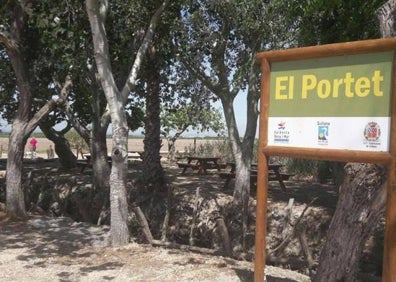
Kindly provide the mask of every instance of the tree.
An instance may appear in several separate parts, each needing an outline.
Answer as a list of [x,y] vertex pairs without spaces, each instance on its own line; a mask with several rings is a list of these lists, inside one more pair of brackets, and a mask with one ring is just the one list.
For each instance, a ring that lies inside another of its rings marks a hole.
[[164,59],[161,55],[157,40],[155,40],[152,46],[148,55],[148,60],[145,66],[145,72],[151,74],[145,77],[145,82],[147,83],[146,100],[146,107],[144,127],[145,131],[144,140],[143,171],[142,171],[144,182],[150,185],[157,190],[164,190],[164,186],[163,183],[165,183],[163,169],[160,160],[160,149],[162,145],[160,137],[160,129],[161,125],[160,120],[160,107],[161,99],[160,95],[161,69]]
[[106,110],[110,113],[111,119],[113,142],[113,146],[111,154],[112,158],[112,167],[110,177],[110,196],[111,218],[111,239],[113,245],[122,245],[128,243],[129,239],[129,234],[127,223],[128,208],[126,198],[127,156],[128,158],[128,132],[127,119],[124,110],[127,98],[136,81],[137,73],[141,66],[142,58],[146,53],[153,37],[153,33],[168,2],[166,1],[158,8],[152,18],[144,39],[135,58],[134,62],[127,76],[125,84],[120,91],[117,86],[111,65],[111,59],[109,55],[109,47],[105,28],[106,16],[109,6],[105,3],[93,0],[86,0],[86,7],[90,23],[95,53],[95,60],[102,88],[105,94],[108,106]]
[[178,108],[167,110],[162,117],[163,125],[162,134],[168,141],[169,160],[174,160],[175,148],[175,143],[180,136],[190,128],[194,130],[204,131],[211,130],[216,133],[220,133],[224,129],[224,125],[222,122],[222,117],[219,110],[211,108],[210,105],[203,105],[192,103]]
[[183,133],[191,129],[203,132],[208,130],[212,130],[216,133],[223,133],[225,126],[222,120],[222,113],[212,105],[217,101],[216,97],[209,89],[204,86],[202,82],[191,76],[189,72],[177,58],[179,53],[175,50],[176,54],[171,66],[172,72],[168,75],[170,82],[166,90],[171,98],[167,102],[163,104],[161,117],[162,123],[162,135],[168,140],[168,146],[169,158],[173,160],[174,156],[175,142]]
[[[24,54],[25,59],[33,70],[31,82],[31,88],[35,90],[35,95],[32,105],[32,113],[43,107],[46,101],[59,94],[63,78],[71,71],[74,75],[74,84],[73,91],[65,102],[73,103],[72,109],[80,109],[79,116],[81,120],[86,120],[88,115],[82,113],[81,109],[87,109],[82,102],[88,95],[76,95],[81,88],[81,84],[86,84],[85,80],[79,78],[85,76],[84,71],[86,67],[88,48],[81,48],[85,43],[87,33],[83,27],[88,25],[87,18],[78,1],[59,1],[43,2],[28,6],[28,17],[27,24],[29,31],[24,33],[24,41],[30,46]],[[41,129],[47,137],[55,143],[55,149],[63,166],[67,168],[75,167],[76,159],[72,153],[63,135],[70,127],[70,122],[60,131],[55,130],[53,126],[67,120],[62,110],[68,105],[63,105],[61,109],[56,109],[40,122]],[[0,90],[11,94],[8,101],[2,105],[3,116],[11,123],[18,104],[12,102],[16,89],[9,84]],[[6,69],[1,68],[8,82],[12,82],[14,78],[6,73]],[[8,57],[3,59],[4,63],[8,61]]]
[[372,16],[374,10],[383,4],[386,0],[363,1],[365,0],[347,1],[324,1],[316,0],[312,1],[304,0],[289,2],[285,7],[284,11],[292,20],[296,21],[296,28],[298,31],[297,37],[298,45],[303,46],[307,46],[340,42],[345,42],[355,40],[362,40],[372,38],[378,38],[378,26],[376,18]]
[[319,262],[314,281],[356,281],[360,257],[366,241],[374,231],[377,223],[383,215],[386,199],[386,169],[380,166],[369,164],[356,164],[350,163],[345,166],[346,176],[340,190],[339,198],[336,209],[330,224],[326,242],[321,252]]
[[[271,23],[271,27],[277,28],[277,23],[281,26],[281,19],[276,10],[276,6],[272,7],[262,1],[212,1],[208,3],[201,1],[191,1],[190,5],[185,8],[183,22],[183,29],[188,32],[177,31],[178,45],[181,61],[194,77],[202,82],[221,101],[228,130],[228,135],[235,160],[237,173],[234,194],[235,203],[243,203],[243,198],[249,195],[250,180],[249,171],[251,163],[253,143],[255,138],[258,113],[259,85],[258,71],[254,57],[257,52],[270,48],[278,48],[287,42],[283,34],[279,31],[276,39],[272,36],[270,27],[263,19]],[[240,138],[235,116],[233,103],[236,96],[243,92],[247,93],[247,123],[244,137]]]
[[[89,23],[84,9],[78,1],[48,1],[29,5],[26,10],[28,15],[24,35],[24,44],[27,50],[24,54],[24,59],[35,72],[30,72],[30,88],[36,91],[30,107],[32,113],[38,111],[48,99],[59,96],[62,87],[60,82],[70,71],[74,73],[73,90],[60,107],[52,109],[48,115],[38,123],[45,136],[55,143],[55,150],[63,167],[68,168],[75,168],[76,158],[72,152],[68,142],[64,135],[73,126],[81,135],[88,144],[93,143],[92,156],[94,170],[93,177],[93,185],[96,190],[95,198],[89,201],[92,205],[90,209],[92,218],[98,217],[104,197],[97,196],[97,194],[105,194],[108,187],[110,171],[107,162],[106,132],[109,122],[108,116],[102,119],[92,113],[100,113],[105,106],[102,100],[95,76],[94,69],[89,67],[91,52],[88,43],[89,39],[87,29]],[[11,94],[7,103],[2,104],[5,116],[9,121],[14,119],[17,103],[11,102],[18,93],[12,86],[13,77],[7,76],[6,68],[2,69],[2,73],[10,83],[0,89]],[[62,121],[66,121],[66,126],[61,130],[55,130],[54,125]],[[87,126],[92,118],[94,124],[90,133]],[[8,56],[2,62],[9,61]],[[92,112],[89,105],[92,101]],[[93,91],[93,95],[86,95]]]
[[58,99],[50,99],[36,112],[31,112],[34,94],[31,81],[34,77],[28,63],[29,41],[27,41],[29,33],[29,27],[27,23],[28,13],[31,12],[31,5],[30,1],[22,2],[17,2],[13,1],[8,3],[2,8],[5,15],[4,22],[1,26],[0,37],[0,43],[4,48],[16,78],[18,101],[19,101],[12,125],[12,129],[9,140],[6,183],[7,194],[6,197],[7,213],[12,217],[25,217],[26,213],[23,191],[21,186],[22,166],[24,147],[29,136],[37,126],[40,121],[58,106],[62,105],[66,99],[69,93],[71,85],[71,81],[70,77],[66,78],[65,83]]
[[[170,32],[179,18],[180,4],[181,1],[172,1],[168,7],[163,19],[157,28],[158,30],[149,51],[145,61],[144,66],[140,74],[140,84],[144,94],[146,103],[144,129],[144,146],[143,167],[141,184],[150,186],[156,190],[164,190],[166,181],[161,163],[160,149],[162,145],[161,134],[160,105],[169,101],[173,95],[168,95],[167,90],[169,83],[169,74],[172,72],[171,65],[173,55],[171,45],[172,37]],[[141,14],[151,14],[156,1],[148,2],[146,0],[144,5],[145,9],[142,9]]]
[[[236,166],[236,170],[234,194],[234,203],[242,206],[244,222],[243,229],[247,229],[247,211],[250,192],[250,169],[257,124],[259,92],[259,72],[258,67],[255,63],[255,54],[260,51],[277,48],[291,44],[286,35],[292,38],[291,33],[294,29],[289,26],[289,22],[278,8],[276,0],[274,4],[261,1],[198,1],[188,1],[184,9],[180,29],[175,30],[175,42],[180,54],[180,59],[193,76],[202,82],[221,102],[228,131],[229,142]],[[244,135],[242,139],[237,126],[233,102],[236,96],[246,93],[247,115],[247,121]]]

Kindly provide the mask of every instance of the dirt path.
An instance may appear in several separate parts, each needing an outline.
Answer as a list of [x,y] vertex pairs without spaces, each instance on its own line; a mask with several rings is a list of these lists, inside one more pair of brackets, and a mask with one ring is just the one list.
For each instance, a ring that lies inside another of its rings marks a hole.
[[[211,256],[177,250],[158,248],[132,243],[125,247],[119,248],[106,247],[107,243],[107,228],[94,226],[84,223],[76,223],[67,218],[52,218],[40,216],[35,216],[25,222],[8,222],[4,214],[0,215],[0,281],[33,281],[37,282],[52,281],[193,281],[253,281],[253,264],[249,262],[236,261],[228,258]],[[267,271],[267,281],[310,281],[307,277],[295,272],[268,266]]]

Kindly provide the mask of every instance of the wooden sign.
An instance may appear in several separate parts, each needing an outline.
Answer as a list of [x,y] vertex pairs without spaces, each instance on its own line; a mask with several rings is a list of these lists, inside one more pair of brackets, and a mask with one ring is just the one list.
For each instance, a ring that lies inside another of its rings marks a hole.
[[395,173],[396,163],[396,112],[393,108],[396,102],[395,54],[396,46],[396,38],[341,43],[259,53],[256,58],[261,65],[262,78],[261,85],[261,93],[257,191],[257,208],[255,258],[255,281],[264,281],[267,215],[268,173],[268,156],[280,156],[335,161],[380,163],[388,166],[388,183],[385,242],[383,268],[383,281],[396,281],[396,177]]

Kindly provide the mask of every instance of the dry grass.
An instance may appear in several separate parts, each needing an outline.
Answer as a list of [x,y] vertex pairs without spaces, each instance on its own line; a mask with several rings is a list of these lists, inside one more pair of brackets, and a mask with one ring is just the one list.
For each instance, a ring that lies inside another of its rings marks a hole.
[[[194,138],[184,138],[176,141],[175,145],[176,147],[176,151],[183,152],[188,148],[194,148],[194,142],[196,147],[204,144],[208,142],[215,142],[217,139],[204,139],[196,138],[194,141]],[[128,142],[128,151],[143,151],[144,149],[143,138],[130,138]],[[45,138],[37,138],[38,141],[37,146],[37,150],[38,154],[46,154],[46,150],[49,149],[50,145],[54,146],[53,142]],[[3,154],[6,154],[8,146],[8,138],[0,138],[0,144],[3,148]],[[161,152],[168,152],[168,142],[164,139],[161,148]],[[112,140],[107,138],[107,145],[109,150],[111,150],[112,144]],[[29,145],[27,144],[24,151],[29,151]]]

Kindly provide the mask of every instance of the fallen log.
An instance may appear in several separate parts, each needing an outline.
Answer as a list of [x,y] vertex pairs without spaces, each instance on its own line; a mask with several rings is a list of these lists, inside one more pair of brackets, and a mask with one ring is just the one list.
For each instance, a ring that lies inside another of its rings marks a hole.
[[189,251],[198,253],[202,254],[215,255],[219,255],[221,252],[219,250],[211,249],[200,247],[185,245],[172,242],[164,242],[157,240],[153,240],[151,244],[152,246],[159,247],[163,247],[172,249],[176,249],[184,251]]

